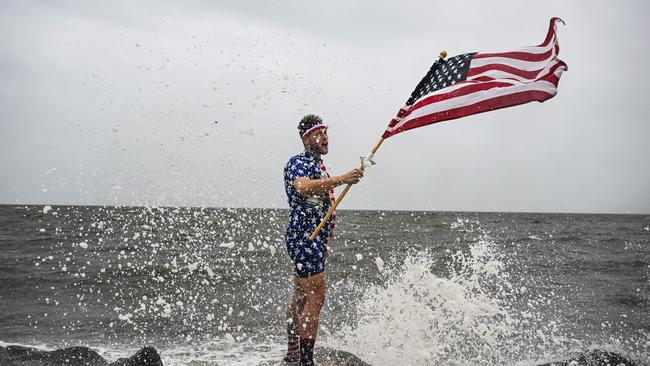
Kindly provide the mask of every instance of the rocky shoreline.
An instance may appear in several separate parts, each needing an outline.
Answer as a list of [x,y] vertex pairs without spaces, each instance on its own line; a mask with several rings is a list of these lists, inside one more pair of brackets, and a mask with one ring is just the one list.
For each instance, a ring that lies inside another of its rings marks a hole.
[[110,364],[96,352],[89,348],[80,346],[61,349],[50,351],[45,351],[34,348],[19,346],[8,346],[6,347],[0,347],[0,366],[163,366],[160,356],[155,348],[151,347],[145,347],[141,349],[132,356],[128,358],[122,358]]
[[[114,362],[109,363],[95,351],[87,347],[78,346],[50,351],[45,351],[34,348],[19,346],[0,347],[0,366],[164,366],[157,350],[153,347],[144,347],[129,358],[121,358]],[[541,364],[539,366],[634,366],[642,366],[619,354],[601,350],[589,350],[570,357],[565,361],[558,361]],[[316,356],[316,360],[320,366],[372,366],[353,354],[348,352],[327,348],[320,348]],[[257,366],[279,366],[284,364],[280,361],[266,361]]]

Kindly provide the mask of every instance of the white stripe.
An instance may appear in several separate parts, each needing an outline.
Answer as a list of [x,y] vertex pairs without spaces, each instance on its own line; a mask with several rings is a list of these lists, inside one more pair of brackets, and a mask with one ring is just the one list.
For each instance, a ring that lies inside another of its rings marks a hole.
[[550,57],[542,61],[535,62],[531,61],[527,61],[504,57],[490,57],[486,58],[472,59],[470,65],[470,69],[487,65],[492,64],[502,64],[517,68],[526,71],[533,71],[541,69],[552,59],[556,56],[554,54]]
[[541,73],[543,76],[543,69],[535,77],[531,78],[527,78],[514,74],[499,70],[487,70],[487,71],[468,78],[468,80],[473,80],[482,77],[486,76],[495,79],[504,79],[509,81],[514,80],[525,82],[529,82],[538,78]]
[[[557,94],[557,88],[550,82],[543,80],[539,80],[534,82],[510,86],[511,87],[498,87],[482,91],[478,91],[468,95],[465,95],[431,104],[422,107],[416,110],[393,127],[389,127],[386,131],[392,131],[400,127],[413,119],[427,115],[471,105],[486,100],[510,94],[528,91],[537,90],[549,93],[551,95]],[[494,80],[501,81],[509,82],[508,80]]]

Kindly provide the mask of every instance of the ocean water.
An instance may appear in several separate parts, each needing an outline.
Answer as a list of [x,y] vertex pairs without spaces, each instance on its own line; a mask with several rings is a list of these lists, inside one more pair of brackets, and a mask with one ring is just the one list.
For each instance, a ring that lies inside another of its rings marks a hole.
[[[327,272],[328,289],[317,344],[349,351],[374,365],[533,365],[544,361],[563,360],[573,353],[595,348],[611,350],[644,364],[650,359],[650,215],[603,215],[376,211],[340,211]],[[157,347],[166,365],[252,365],[281,358],[285,345],[284,311],[292,277],[291,266],[282,240],[287,210],[150,207],[0,206],[0,345],[21,344],[50,349],[82,344],[96,349],[110,361],[127,356],[146,345]]]

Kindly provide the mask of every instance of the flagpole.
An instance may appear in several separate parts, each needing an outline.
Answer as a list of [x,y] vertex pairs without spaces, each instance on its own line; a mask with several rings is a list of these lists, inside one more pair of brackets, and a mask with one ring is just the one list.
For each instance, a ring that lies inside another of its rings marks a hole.
[[[332,205],[325,216],[309,238],[310,241],[313,241],[322,229],[337,207],[349,190],[353,184],[348,184],[339,196]],[[385,138],[382,136],[373,148],[366,160],[370,160],[382,144]],[[443,50],[438,54],[439,60],[443,60],[447,55],[447,51]],[[362,169],[364,168],[364,163],[363,161],[359,168]]]

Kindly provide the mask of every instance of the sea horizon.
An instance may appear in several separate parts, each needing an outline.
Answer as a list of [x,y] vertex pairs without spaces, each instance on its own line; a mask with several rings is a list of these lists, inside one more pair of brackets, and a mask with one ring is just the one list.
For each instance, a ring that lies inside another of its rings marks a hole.
[[[558,215],[616,215],[645,216],[650,215],[650,212],[590,212],[560,211],[512,211],[506,210],[502,211],[480,210],[436,210],[414,209],[399,209],[347,208],[337,208],[337,212],[349,211],[350,212],[391,212],[436,213],[485,214],[535,214]],[[140,208],[160,208],[167,209],[171,208],[192,209],[216,209],[249,210],[271,210],[288,211],[290,208],[278,207],[223,206],[177,205],[179,206],[170,205],[120,204],[73,204],[29,203],[0,203],[0,206],[26,206],[35,207],[39,206],[62,207],[85,207]]]

